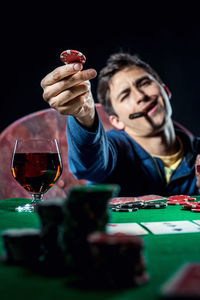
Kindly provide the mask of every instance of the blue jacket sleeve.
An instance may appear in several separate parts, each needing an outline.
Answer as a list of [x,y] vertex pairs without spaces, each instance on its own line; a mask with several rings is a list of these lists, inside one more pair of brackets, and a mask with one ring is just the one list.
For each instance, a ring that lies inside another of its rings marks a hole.
[[89,181],[98,182],[102,182],[112,171],[116,164],[117,158],[117,150],[114,144],[109,140],[103,127],[100,121],[97,113],[96,112],[95,124],[93,129],[91,132],[79,124],[75,118],[71,116],[68,117],[67,122],[67,130],[68,152],[68,161],[69,169],[74,175],[78,179],[85,179]]

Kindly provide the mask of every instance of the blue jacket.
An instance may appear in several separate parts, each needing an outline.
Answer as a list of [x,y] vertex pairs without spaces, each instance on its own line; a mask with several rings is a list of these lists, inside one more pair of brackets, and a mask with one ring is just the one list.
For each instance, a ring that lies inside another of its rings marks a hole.
[[199,194],[196,184],[195,170],[194,166],[197,154],[200,153],[200,139],[188,134],[183,130],[179,128],[175,125],[176,134],[180,137],[183,143],[184,151],[184,156],[179,166],[173,173],[169,183],[166,182],[164,168],[162,161],[158,158],[154,158],[148,153],[128,135],[125,131],[111,130],[105,131],[99,119],[97,114],[93,131],[89,131],[82,127],[73,117],[69,116],[67,120],[68,156],[69,169],[77,179],[85,179],[91,183],[115,183],[121,186],[120,196],[135,196],[153,194],[165,196],[181,194],[194,195]]

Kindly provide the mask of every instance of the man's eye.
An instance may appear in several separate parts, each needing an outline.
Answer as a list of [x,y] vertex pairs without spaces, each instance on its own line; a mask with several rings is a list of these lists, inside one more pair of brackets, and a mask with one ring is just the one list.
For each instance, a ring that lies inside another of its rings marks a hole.
[[122,97],[121,96],[120,102],[121,102],[127,98],[128,97],[128,93],[126,94]]
[[141,81],[139,85],[142,86],[151,84],[151,80],[150,79],[146,79],[142,81],[142,83]]

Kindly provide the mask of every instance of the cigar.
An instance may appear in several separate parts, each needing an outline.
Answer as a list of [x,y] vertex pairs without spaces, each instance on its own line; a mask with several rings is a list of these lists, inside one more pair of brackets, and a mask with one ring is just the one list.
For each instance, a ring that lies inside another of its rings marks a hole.
[[146,116],[147,112],[145,111],[141,112],[134,113],[129,115],[129,119],[132,119],[130,120],[144,116]]

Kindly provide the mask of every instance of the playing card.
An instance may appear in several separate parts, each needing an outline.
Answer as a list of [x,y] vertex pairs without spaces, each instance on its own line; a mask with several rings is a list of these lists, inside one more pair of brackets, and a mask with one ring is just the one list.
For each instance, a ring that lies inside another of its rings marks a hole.
[[191,220],[194,222],[200,225],[200,220]]
[[200,263],[187,263],[183,265],[182,265],[174,275],[165,283],[161,286],[160,291],[161,296],[168,299],[168,298],[179,299],[200,299]]
[[106,232],[110,234],[125,235],[123,234],[136,235],[144,235],[148,234],[148,231],[143,228],[143,227],[136,223],[109,223],[106,228]]
[[200,226],[196,224],[189,221],[170,221],[165,222],[142,222],[141,224],[154,234],[172,234],[183,233],[200,232]]

